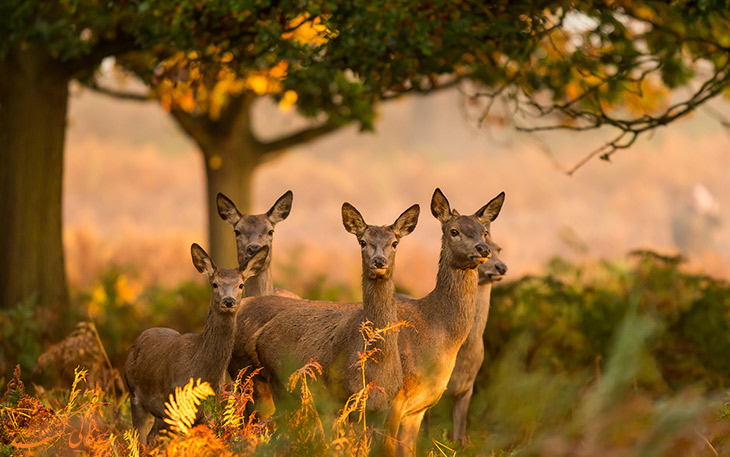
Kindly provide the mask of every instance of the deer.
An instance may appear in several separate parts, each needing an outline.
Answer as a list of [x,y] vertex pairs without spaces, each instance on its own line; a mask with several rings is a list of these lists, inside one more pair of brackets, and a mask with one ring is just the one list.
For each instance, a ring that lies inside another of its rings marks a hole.
[[[260,272],[266,263],[269,247],[265,245],[236,269],[219,269],[201,246],[192,243],[191,252],[194,267],[206,276],[212,288],[212,296],[210,300],[203,333],[181,333],[169,328],[152,328],[144,331],[130,348],[125,362],[123,375],[129,394],[133,427],[138,431],[140,443],[152,444],[160,431],[168,429],[165,421],[165,402],[176,387],[182,387],[192,378],[208,382],[216,395],[220,394],[226,370],[233,350],[235,329],[246,280]],[[150,415],[155,419],[151,430],[147,434],[147,425]],[[202,423],[203,417],[200,410],[195,423]]]
[[441,190],[437,188],[432,196],[431,213],[441,224],[442,238],[436,284],[432,292],[419,300],[399,297],[399,319],[408,321],[415,326],[418,332],[399,332],[398,343],[402,361],[403,385],[392,401],[386,417],[383,450],[385,456],[415,456],[419,429],[426,411],[436,404],[446,389],[460,349],[470,332],[476,316],[476,301],[478,282],[477,268],[488,260],[492,254],[488,241],[487,225],[496,219],[504,198],[503,192],[471,215],[462,215],[452,208]]
[[274,288],[271,270],[271,258],[274,232],[275,226],[289,216],[293,200],[293,192],[289,190],[278,199],[266,213],[253,215],[243,215],[232,201],[222,193],[218,193],[216,199],[218,214],[222,219],[233,227],[237,246],[237,256],[239,264],[243,264],[265,246],[269,248],[269,254],[266,259],[264,269],[259,273],[247,279],[245,286],[246,296],[250,297],[274,294],[296,298],[300,297],[286,290]]
[[[258,297],[248,300],[239,319],[239,327],[229,373],[234,372],[248,365],[264,368],[264,376],[276,396],[283,394],[283,382],[288,375],[289,361],[302,364],[315,357],[324,370],[323,382],[333,397],[344,400],[364,387],[362,373],[353,367],[358,361],[358,352],[364,349],[363,339],[358,330],[363,322],[370,321],[375,328],[384,328],[398,321],[395,299],[394,271],[397,247],[401,239],[415,229],[420,211],[419,205],[410,206],[389,226],[368,225],[357,209],[349,203],[342,204],[342,220],[346,230],[357,238],[361,250],[363,303],[338,303],[269,296]],[[385,393],[373,389],[366,403],[367,410],[386,410],[390,398],[400,389],[402,380],[401,363],[395,336],[387,335],[384,341],[378,341],[371,349],[378,350],[377,363],[369,359],[363,366],[366,383],[375,382]]]
[[478,284],[476,300],[476,312],[474,321],[468,336],[459,350],[453,372],[447,386],[447,396],[453,399],[452,421],[453,425],[452,439],[466,445],[470,442],[466,433],[467,416],[476,378],[484,360],[484,344],[483,337],[489,313],[492,287],[494,283],[502,280],[507,271],[507,265],[498,257],[503,248],[491,239],[490,224],[486,225],[489,246],[492,251],[492,257],[485,263],[478,268]]
[[[436,189],[431,200],[431,212],[442,225],[442,242],[436,286],[432,292],[418,301],[399,295],[395,298],[398,321],[407,321],[418,330],[398,332],[397,343],[401,361],[402,385],[394,397],[392,390],[386,390],[386,398],[375,404],[368,403],[368,409],[386,408],[384,451],[389,455],[403,455],[414,454],[418,431],[425,411],[436,403],[446,389],[458,351],[468,335],[474,319],[477,282],[477,267],[488,260],[492,252],[487,243],[485,225],[496,218],[504,192],[469,216],[462,216],[452,208],[440,189]],[[329,346],[339,348],[342,343],[322,336],[334,330],[328,323],[304,330],[298,326],[317,306],[337,308],[337,304],[297,302],[275,297],[260,297],[247,304],[247,312],[241,315],[232,364],[242,367],[248,364],[263,368],[272,384],[286,378],[286,367],[281,361],[293,351],[301,355],[310,354],[304,347],[312,339],[319,342],[316,349]],[[318,316],[335,315],[344,311],[332,309],[319,312]]]

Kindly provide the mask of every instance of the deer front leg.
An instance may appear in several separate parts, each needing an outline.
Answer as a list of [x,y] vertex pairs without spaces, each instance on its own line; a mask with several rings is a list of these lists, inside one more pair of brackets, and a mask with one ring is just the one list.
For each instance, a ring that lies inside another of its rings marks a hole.
[[383,454],[387,457],[396,457],[398,445],[398,437],[405,408],[406,395],[404,389],[401,388],[392,401],[386,417],[385,426],[384,425],[385,431],[383,441]]
[[469,440],[466,434],[466,429],[467,415],[473,391],[473,384],[467,391],[460,395],[456,396],[453,411],[453,440],[461,442],[461,444],[465,446],[469,444]]
[[400,442],[398,448],[397,457],[416,457],[419,431],[426,409],[422,410],[422,411],[403,417],[399,437]]
[[136,395],[130,394],[130,406],[133,428],[137,430],[138,434],[138,443],[147,443],[150,416],[140,404]]

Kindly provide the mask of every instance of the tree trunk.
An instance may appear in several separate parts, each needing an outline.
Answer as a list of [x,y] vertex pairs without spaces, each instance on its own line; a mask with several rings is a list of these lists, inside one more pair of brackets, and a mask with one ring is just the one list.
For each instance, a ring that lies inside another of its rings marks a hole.
[[237,263],[237,248],[232,227],[220,218],[217,211],[216,196],[220,191],[233,201],[241,212],[245,214],[249,213],[251,209],[253,176],[255,170],[259,163],[258,156],[252,144],[243,144],[239,142],[213,142],[203,151],[206,163],[209,242],[211,257],[219,267],[234,267]]
[[13,49],[0,64],[0,200],[0,213],[3,219],[0,231],[0,309],[7,309],[31,298],[57,318],[40,324],[52,334],[62,330],[62,318],[68,316],[69,301],[65,270],[62,240],[62,193],[63,161],[69,78],[62,65],[37,48],[30,46],[25,50]]

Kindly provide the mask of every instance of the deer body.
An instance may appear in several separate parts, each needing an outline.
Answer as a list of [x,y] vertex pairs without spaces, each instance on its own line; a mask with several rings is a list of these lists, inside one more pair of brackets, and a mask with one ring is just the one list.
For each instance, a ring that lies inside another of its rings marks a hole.
[[[407,210],[390,226],[368,226],[352,205],[344,204],[343,209],[343,221],[347,230],[356,235],[362,249],[362,267],[363,305],[313,301],[273,296],[260,297],[247,303],[245,315],[238,321],[241,328],[229,371],[233,372],[249,364],[264,367],[268,380],[276,390],[281,391],[281,382],[289,375],[287,361],[300,365],[315,357],[324,369],[324,381],[335,397],[346,399],[363,388],[362,373],[352,366],[358,362],[358,351],[365,351],[363,338],[358,331],[362,322],[369,320],[375,328],[383,328],[398,321],[398,314],[395,304],[395,288],[393,279],[395,248],[400,238],[414,230],[420,208],[416,204]],[[372,346],[380,351],[377,364],[367,360],[364,365],[366,381],[375,382],[387,393],[372,392],[366,405],[370,409],[383,410],[400,387],[403,380],[396,336],[386,336],[384,341],[378,341]],[[246,338],[247,329],[253,337]]]
[[404,379],[402,388],[393,400],[386,420],[384,446],[385,456],[415,455],[419,429],[426,410],[436,404],[446,389],[456,362],[458,352],[472,329],[476,314],[476,298],[478,282],[477,268],[489,258],[491,251],[487,243],[488,235],[485,226],[496,218],[504,197],[503,192],[471,216],[462,216],[451,208],[444,195],[437,189],[432,199],[431,206],[432,214],[442,223],[442,242],[436,286],[430,294],[418,301],[400,296],[399,317],[412,323],[419,332],[401,332],[398,342],[401,356]]
[[452,415],[453,425],[453,440],[468,444],[468,438],[466,432],[466,420],[476,378],[484,359],[484,347],[483,334],[487,323],[490,306],[492,286],[494,282],[500,281],[506,272],[507,267],[498,256],[501,248],[490,239],[489,244],[493,254],[489,261],[478,268],[479,284],[476,297],[476,309],[474,321],[470,331],[464,343],[459,350],[453,371],[447,387],[447,395],[454,400]]
[[[189,333],[183,334],[168,328],[154,328],[143,331],[128,352],[124,368],[124,379],[129,391],[133,425],[138,431],[141,442],[151,443],[159,431],[166,428],[164,421],[164,404],[175,388],[184,386],[192,378],[208,382],[217,395],[221,390],[226,368],[229,363],[233,347],[237,313],[242,296],[245,279],[263,266],[268,248],[263,249],[246,264],[238,269],[217,269],[202,248],[195,244],[191,248],[195,267],[207,276],[213,286],[214,292],[210,302],[203,334]],[[150,414],[154,419],[154,424],[148,436],[146,426]],[[196,422],[203,420],[199,410]]]

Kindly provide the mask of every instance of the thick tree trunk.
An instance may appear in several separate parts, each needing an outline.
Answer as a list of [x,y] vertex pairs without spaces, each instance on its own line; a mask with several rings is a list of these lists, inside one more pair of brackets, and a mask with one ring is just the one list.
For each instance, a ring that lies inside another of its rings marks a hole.
[[259,163],[257,155],[253,149],[254,145],[237,142],[214,142],[203,151],[206,163],[209,238],[211,257],[220,267],[234,267],[237,263],[236,247],[235,238],[232,227],[221,219],[217,212],[216,197],[219,192],[223,193],[233,201],[242,213],[247,214],[251,210],[253,175],[255,170]]
[[[62,193],[63,159],[68,93],[68,76],[61,65],[42,52],[31,46],[24,50],[13,49],[0,64],[0,186],[0,211],[3,219],[0,228],[0,308],[5,309],[32,298],[58,318],[66,317],[69,304],[62,241]],[[61,319],[53,319],[40,325],[52,333],[61,330]]]

